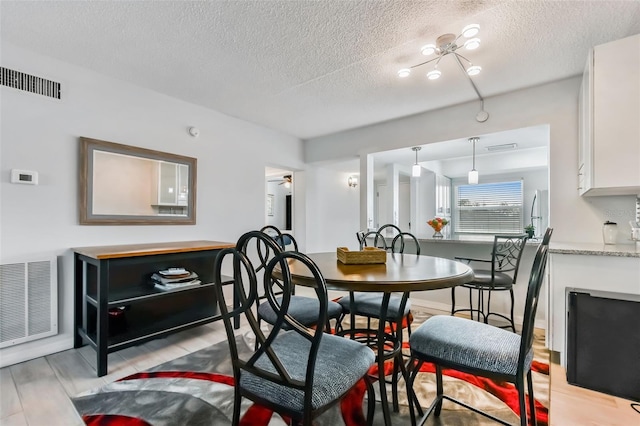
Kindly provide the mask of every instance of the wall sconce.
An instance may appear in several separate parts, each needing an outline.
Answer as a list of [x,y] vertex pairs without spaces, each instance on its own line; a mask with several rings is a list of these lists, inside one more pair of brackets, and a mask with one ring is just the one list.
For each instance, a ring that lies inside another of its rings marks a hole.
[[358,178],[354,176],[350,176],[348,179],[348,183],[349,187],[351,187],[355,188],[358,184]]

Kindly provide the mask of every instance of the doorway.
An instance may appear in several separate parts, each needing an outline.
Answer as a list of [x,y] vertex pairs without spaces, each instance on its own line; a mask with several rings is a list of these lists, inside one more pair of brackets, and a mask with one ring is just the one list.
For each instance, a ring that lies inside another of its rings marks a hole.
[[293,203],[294,175],[292,171],[270,167],[266,167],[265,170],[265,225],[275,226],[282,231],[287,231],[291,232],[293,229]]

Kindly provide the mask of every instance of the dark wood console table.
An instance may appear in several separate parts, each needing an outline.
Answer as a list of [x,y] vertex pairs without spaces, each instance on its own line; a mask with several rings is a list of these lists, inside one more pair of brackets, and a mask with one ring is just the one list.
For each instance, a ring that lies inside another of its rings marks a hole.
[[[213,265],[218,250],[235,246],[235,244],[215,241],[187,241],[164,243],[74,248],[75,274],[75,307],[74,348],[87,343],[97,351],[97,376],[107,375],[107,355],[112,352],[172,333],[220,319],[214,288]],[[150,276],[155,272],[173,267],[180,267],[197,273],[202,283],[198,286],[166,291],[157,290],[150,282]]]

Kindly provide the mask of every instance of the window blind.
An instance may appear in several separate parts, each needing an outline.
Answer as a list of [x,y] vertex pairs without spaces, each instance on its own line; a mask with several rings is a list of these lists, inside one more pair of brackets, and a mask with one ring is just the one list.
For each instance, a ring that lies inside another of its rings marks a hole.
[[509,233],[523,233],[523,181],[518,181],[508,182],[492,183],[472,185],[458,185],[455,192],[456,202],[455,224],[454,231],[458,233],[490,234]]

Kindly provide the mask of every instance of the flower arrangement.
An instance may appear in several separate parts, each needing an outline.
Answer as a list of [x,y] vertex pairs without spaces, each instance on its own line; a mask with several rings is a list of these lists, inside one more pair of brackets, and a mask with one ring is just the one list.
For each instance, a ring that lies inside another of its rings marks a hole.
[[437,217],[428,221],[427,220],[428,225],[432,227],[436,232],[440,232],[444,226],[445,226],[449,223],[447,219]]

